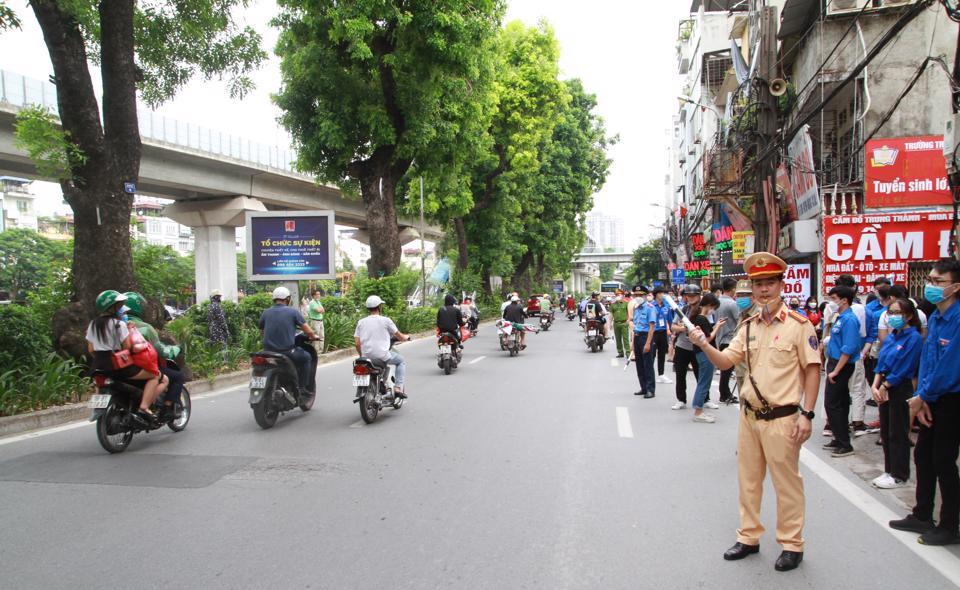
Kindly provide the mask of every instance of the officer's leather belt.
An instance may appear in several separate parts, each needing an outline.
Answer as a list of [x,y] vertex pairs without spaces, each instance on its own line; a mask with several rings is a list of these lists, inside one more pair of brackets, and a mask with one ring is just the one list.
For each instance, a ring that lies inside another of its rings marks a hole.
[[796,415],[800,409],[800,405],[790,405],[757,409],[752,407],[749,403],[743,400],[743,405],[745,413],[753,413],[756,419],[769,421],[780,418],[792,416]]

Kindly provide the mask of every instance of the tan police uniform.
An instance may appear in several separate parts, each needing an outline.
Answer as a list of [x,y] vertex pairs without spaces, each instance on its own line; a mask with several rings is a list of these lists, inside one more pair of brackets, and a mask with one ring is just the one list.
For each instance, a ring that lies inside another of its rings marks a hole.
[[[804,316],[788,310],[781,302],[772,302],[770,322],[764,320],[760,310],[747,318],[729,346],[722,353],[735,364],[743,362],[749,367],[740,392],[741,408],[737,450],[738,460],[740,527],[737,533],[738,542],[748,545],[758,545],[765,528],[759,520],[765,473],[769,470],[777,497],[777,541],[785,551],[804,552],[804,541],[802,535],[805,506],[803,484],[799,469],[800,444],[792,440],[803,395],[801,372],[811,364],[820,365],[819,350],[814,328]],[[769,253],[756,253],[745,260],[744,267],[751,280],[780,275],[786,270],[786,263]]]

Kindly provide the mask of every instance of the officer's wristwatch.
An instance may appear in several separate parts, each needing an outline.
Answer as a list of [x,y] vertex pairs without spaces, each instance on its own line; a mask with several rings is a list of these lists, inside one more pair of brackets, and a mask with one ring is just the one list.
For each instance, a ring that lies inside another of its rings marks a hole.
[[805,417],[809,419],[812,422],[814,419],[815,415],[814,411],[810,410],[811,411],[806,411],[801,408],[800,410],[800,414]]

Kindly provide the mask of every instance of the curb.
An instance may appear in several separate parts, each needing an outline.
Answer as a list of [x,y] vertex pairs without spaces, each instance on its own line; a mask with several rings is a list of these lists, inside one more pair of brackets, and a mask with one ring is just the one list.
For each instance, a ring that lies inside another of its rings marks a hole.
[[[33,412],[4,417],[0,417],[0,437],[12,436],[33,430],[52,427],[88,419],[90,410],[85,402],[52,407]],[[248,369],[218,375],[208,379],[201,379],[184,383],[192,395],[200,394],[231,387],[247,382],[250,374]],[[355,349],[347,348],[326,353],[318,359],[318,367],[354,357]],[[410,335],[413,340],[436,336],[433,329]],[[493,323],[494,320],[480,321],[480,324]]]

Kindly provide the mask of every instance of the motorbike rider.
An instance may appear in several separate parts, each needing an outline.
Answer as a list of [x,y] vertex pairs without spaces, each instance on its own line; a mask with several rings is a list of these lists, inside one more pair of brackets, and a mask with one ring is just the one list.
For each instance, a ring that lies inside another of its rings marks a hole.
[[[525,341],[525,335],[526,331],[523,325],[527,317],[518,295],[514,294],[511,298],[511,303],[503,310],[503,319],[514,324],[514,329],[520,330],[520,340],[521,350],[526,348]],[[522,326],[517,327],[518,324]]]
[[259,322],[264,350],[280,353],[291,359],[297,369],[299,386],[301,393],[311,395],[315,393],[309,390],[312,359],[309,353],[296,345],[296,330],[300,330],[312,341],[318,339],[298,309],[290,306],[291,294],[287,287],[276,287],[272,294],[273,305],[262,313]]
[[436,326],[440,334],[449,333],[455,337],[460,347],[463,348],[460,328],[465,324],[465,320],[462,311],[457,305],[456,298],[450,294],[446,294],[444,300],[444,306],[439,309],[437,313]]
[[576,311],[577,306],[576,301],[573,295],[568,295],[566,299],[566,309],[568,313]]
[[126,321],[128,308],[125,304],[127,297],[115,290],[108,290],[100,293],[95,300],[95,308],[98,315],[89,325],[86,333],[87,347],[92,358],[91,369],[104,371],[120,381],[143,381],[143,392],[138,412],[150,418],[155,417],[150,408],[158,395],[162,375],[152,373],[133,364],[118,370],[113,368],[113,353],[123,350],[134,352],[133,340]]
[[519,295],[516,291],[509,293],[506,299],[501,305],[501,315],[507,307],[511,304],[513,297],[519,297]]
[[476,331],[478,326],[479,314],[479,310],[473,302],[471,296],[465,296],[460,306],[460,309],[467,322],[468,328],[472,331]]
[[389,318],[382,314],[383,299],[376,295],[370,295],[365,302],[365,306],[368,311],[369,315],[358,322],[355,330],[354,337],[355,348],[359,356],[365,357],[396,366],[395,376],[396,384],[394,393],[397,397],[406,399],[407,395],[404,390],[406,366],[404,358],[391,347],[391,339],[395,338],[399,341],[409,341],[412,337],[399,331],[395,323]]
[[585,314],[588,320],[590,319],[594,319],[600,323],[605,339],[606,339],[607,310],[603,304],[599,299],[599,293],[593,291],[584,307]]
[[[161,359],[174,360],[181,352],[180,346],[166,344],[161,341],[155,328],[143,319],[146,300],[143,296],[136,292],[131,291],[123,294],[127,297],[126,305],[129,309],[128,313],[129,323],[134,325],[147,341],[151,343]],[[161,421],[175,416],[179,408],[179,402],[185,379],[183,373],[169,365],[164,366],[162,362],[159,371],[169,379],[169,384],[163,398],[162,412],[159,417]]]

